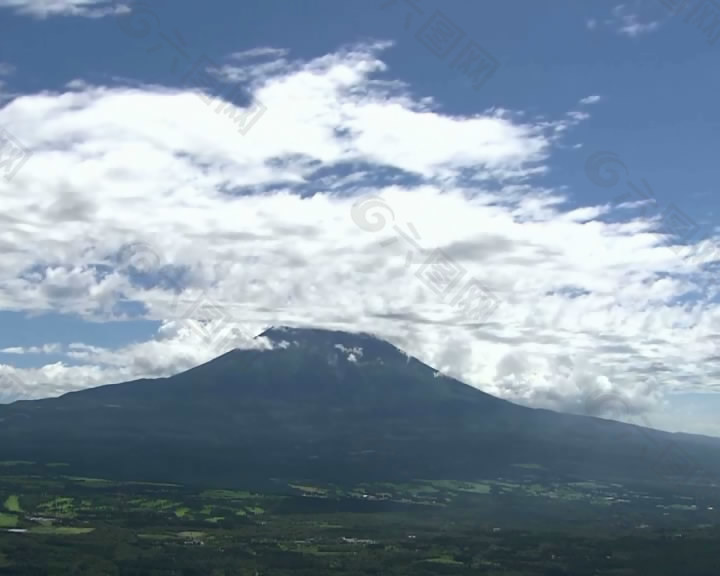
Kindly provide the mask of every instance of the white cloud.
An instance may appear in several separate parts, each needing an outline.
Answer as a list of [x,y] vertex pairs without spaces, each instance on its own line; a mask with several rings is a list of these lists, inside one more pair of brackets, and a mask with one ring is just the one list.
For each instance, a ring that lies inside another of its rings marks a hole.
[[232,53],[230,57],[235,60],[245,60],[255,58],[266,57],[279,58],[287,55],[288,51],[287,50],[270,47],[259,47],[248,50]]
[[21,14],[28,15],[38,18],[45,18],[55,16],[78,16],[96,18],[111,15],[125,14],[131,11],[127,4],[118,3],[114,0],[0,0],[0,7],[13,9]]
[[347,354],[346,359],[350,362],[357,363],[359,359],[363,357],[363,349],[360,347],[349,348],[344,346],[341,344],[336,344],[334,347],[338,349]]
[[631,37],[635,37],[652,32],[658,29],[660,23],[655,20],[643,20],[640,15],[634,12],[630,12],[625,5],[621,4],[615,6],[612,11],[612,18],[606,22],[613,27],[619,34]]
[[579,111],[570,111],[567,115],[573,119],[573,120],[580,121],[590,118],[590,116],[588,113]]
[[21,347],[8,347],[0,350],[0,353],[20,355],[31,354],[55,354],[62,351],[62,345],[59,343],[52,343],[50,344],[45,344],[41,346]]
[[579,103],[582,105],[587,105],[594,104],[600,101],[601,100],[601,96],[597,95],[591,95],[581,99]]
[[[620,35],[626,36],[634,38],[660,29],[660,21],[643,18],[640,13],[641,4],[636,1],[633,8],[629,8],[624,4],[615,5],[611,11],[610,17],[606,18],[602,21],[605,27],[610,29]],[[585,20],[585,25],[588,30],[597,30],[599,23],[596,18],[590,18]]]
[[[502,109],[464,117],[444,113],[430,98],[412,93],[399,82],[380,82],[375,75],[386,70],[377,46],[343,50],[309,62],[270,61],[260,74],[235,67],[268,111],[244,137],[195,93],[154,87],[92,86],[79,82],[63,93],[30,94],[15,98],[0,109],[0,123],[33,150],[33,159],[9,181],[0,180],[3,209],[0,310],[78,314],[96,320],[123,319],[125,303],[142,303],[148,318],[163,321],[155,338],[113,351],[78,341],[66,348],[67,361],[32,369],[0,367],[5,378],[14,378],[2,399],[42,396],[78,388],[148,376],[167,375],[207,360],[232,347],[265,346],[251,338],[269,324],[301,324],[378,333],[438,369],[502,397],[537,406],[589,411],[596,394],[618,393],[634,410],[651,409],[668,390],[711,389],[717,380],[712,338],[720,336],[720,309],[713,299],[712,279],[699,258],[682,258],[668,248],[655,220],[637,218],[610,203],[612,194],[589,183],[576,196],[591,199],[586,207],[570,207],[563,192],[533,185],[533,175],[547,170],[552,149],[586,114],[571,112],[556,121],[532,120]],[[441,248],[496,296],[500,305],[488,322],[477,322],[433,293],[412,274],[423,255],[408,263],[405,239],[386,246],[411,222],[423,249]],[[368,194],[376,195],[392,210],[394,219],[376,233],[358,228],[350,214],[356,200]],[[192,308],[202,296],[206,306]]]

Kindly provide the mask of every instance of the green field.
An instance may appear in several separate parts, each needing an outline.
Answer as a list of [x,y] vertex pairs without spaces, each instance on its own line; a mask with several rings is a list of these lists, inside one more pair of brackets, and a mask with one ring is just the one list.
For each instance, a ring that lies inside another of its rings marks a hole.
[[0,513],[0,528],[15,528],[18,523],[18,517],[14,515],[4,513]]
[[[0,515],[0,567],[3,573],[18,575],[112,574],[119,576],[141,574],[150,576],[239,574],[264,575],[370,574],[418,576],[487,574],[629,576],[702,573],[711,574],[720,560],[718,511],[709,504],[720,498],[718,487],[693,488],[693,495],[683,490],[591,482],[568,482],[532,477],[533,468],[522,468],[523,477],[466,480],[422,479],[404,483],[365,483],[357,486],[317,485],[301,480],[274,481],[266,491],[198,488],[173,484],[113,481],[78,476],[0,475],[0,492],[5,508]],[[659,545],[665,553],[660,561],[657,556]],[[19,534],[6,534],[7,530],[23,531]],[[672,536],[681,529],[683,538]]]
[[20,504],[19,497],[16,495],[11,495],[7,497],[4,503],[5,509],[11,512],[21,513],[22,511]]
[[29,529],[29,534],[56,535],[74,535],[87,534],[93,532],[95,528],[89,527],[54,526],[39,526]]

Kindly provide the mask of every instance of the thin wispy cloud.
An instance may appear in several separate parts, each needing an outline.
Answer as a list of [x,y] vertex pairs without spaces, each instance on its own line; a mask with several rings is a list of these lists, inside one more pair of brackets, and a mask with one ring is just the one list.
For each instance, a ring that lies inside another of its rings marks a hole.
[[254,58],[280,58],[286,56],[288,52],[287,50],[270,47],[259,47],[239,52],[235,52],[230,55],[230,58],[235,60],[242,61]]
[[45,344],[41,346],[21,347],[8,347],[0,350],[0,353],[17,355],[36,354],[56,354],[62,351],[62,345],[59,343],[52,343],[50,344]]
[[601,25],[605,29],[610,30],[621,36],[632,38],[636,38],[650,33],[659,30],[662,21],[643,16],[644,6],[636,3],[631,7],[625,4],[619,4],[614,6],[611,10],[609,15],[601,18],[586,18],[585,25],[588,30],[595,31],[599,29]]
[[615,6],[612,10],[612,18],[606,22],[617,31],[618,34],[634,38],[657,30],[660,25],[660,21],[643,18],[636,12],[630,10],[623,4]]
[[125,14],[131,11],[129,4],[119,3],[114,0],[0,0],[0,8],[7,8],[12,9],[18,13],[42,19],[55,16],[76,16],[90,18],[98,18],[106,16]]

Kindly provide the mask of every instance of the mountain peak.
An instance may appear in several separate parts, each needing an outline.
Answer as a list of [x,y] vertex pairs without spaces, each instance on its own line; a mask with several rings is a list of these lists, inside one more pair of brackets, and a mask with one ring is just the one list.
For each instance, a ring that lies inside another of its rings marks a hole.
[[270,339],[274,339],[283,337],[287,338],[292,337],[303,339],[310,338],[341,337],[363,339],[369,339],[382,340],[373,334],[362,332],[351,332],[307,326],[273,325],[268,328],[259,335],[261,337],[266,337]]
[[[274,326],[260,334],[272,342],[272,350],[239,349],[172,377],[115,384],[72,393],[56,398],[0,406],[0,461],[69,462],[74,476],[134,478],[243,488],[254,482],[263,485],[277,478],[300,479],[318,483],[406,482],[416,478],[469,479],[513,476],[519,463],[532,463],[555,478],[617,481],[622,479],[656,481],[660,475],[677,481],[677,463],[657,457],[658,466],[647,466],[647,456],[666,445],[670,435],[606,420],[561,414],[514,405],[451,378],[436,378],[437,371],[375,335],[317,328]],[[706,470],[692,470],[711,479],[720,473],[720,444],[685,436],[673,438],[673,450],[695,455]]]
[[270,327],[258,336],[266,338],[272,342],[276,347],[284,348],[295,346],[308,350],[316,350],[320,349],[335,353],[341,352],[346,354],[348,360],[353,361],[365,360],[369,361],[374,360],[407,359],[407,354],[389,342],[375,335],[364,332],[350,332],[312,327],[295,327],[284,325]]

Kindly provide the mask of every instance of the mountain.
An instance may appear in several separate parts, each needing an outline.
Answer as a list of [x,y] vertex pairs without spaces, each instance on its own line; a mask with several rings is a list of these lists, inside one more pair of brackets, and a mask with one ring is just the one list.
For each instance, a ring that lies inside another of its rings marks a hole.
[[260,335],[273,343],[272,349],[234,350],[205,364],[168,378],[145,379],[69,393],[58,398],[18,402],[0,407],[0,459],[68,463],[73,473],[78,475],[244,487],[264,484],[272,479],[307,479],[325,482],[401,481],[416,478],[473,479],[518,473],[518,464],[557,478],[578,479],[687,481],[715,476],[720,470],[720,440],[697,436],[671,434],[603,419],[528,408],[496,398],[438,372],[385,341],[370,335],[315,329],[274,327]]

